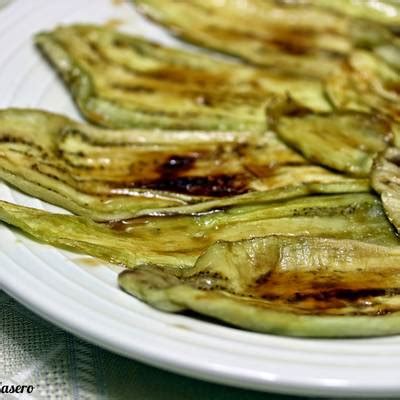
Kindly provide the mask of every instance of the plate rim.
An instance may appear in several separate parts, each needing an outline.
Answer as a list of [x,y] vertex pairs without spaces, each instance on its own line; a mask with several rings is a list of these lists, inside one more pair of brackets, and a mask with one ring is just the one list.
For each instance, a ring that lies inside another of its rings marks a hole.
[[[400,395],[400,381],[381,387],[362,381],[363,385],[350,382],[335,382],[334,378],[329,382],[316,379],[310,380],[296,381],[292,378],[284,379],[282,374],[268,377],[265,373],[263,380],[260,376],[249,373],[243,375],[243,370],[235,369],[229,365],[220,370],[210,369],[204,361],[194,362],[183,362],[181,357],[178,362],[171,353],[157,357],[153,352],[140,351],[139,345],[126,347],[118,347],[110,335],[105,335],[101,329],[96,331],[91,326],[79,323],[72,317],[73,309],[64,307],[61,312],[48,303],[46,298],[26,290],[29,286],[30,274],[24,283],[16,282],[12,274],[8,274],[7,268],[0,265],[0,287],[12,297],[36,314],[57,326],[103,348],[126,357],[133,358],[150,365],[183,375],[202,380],[248,389],[262,391],[271,391],[277,393],[296,395],[339,396],[368,397],[372,395],[376,397],[395,397]],[[28,14],[24,8],[23,0],[13,0],[5,9],[0,11],[0,22],[5,12],[11,17],[20,10],[25,10],[24,15]],[[17,239],[20,235],[6,225],[0,224],[0,239],[3,232],[10,232]],[[9,264],[15,264],[15,260],[8,255],[4,254]],[[50,4],[52,0],[41,0],[40,4]],[[9,188],[12,197],[12,189],[0,182],[0,188],[5,187]],[[23,266],[17,265],[19,272],[23,271]],[[49,67],[48,72],[50,77],[52,71]],[[0,250],[0,260],[4,259]],[[83,5],[87,5],[90,1],[85,1]],[[49,286],[46,282],[41,283],[45,286]],[[24,243],[26,237],[21,235]],[[15,91],[14,86],[9,89]],[[60,292],[59,296],[66,296]],[[57,253],[62,253],[57,248]],[[68,97],[66,91],[64,97]],[[55,20],[54,24],[60,23]],[[1,229],[5,226],[5,230]]]

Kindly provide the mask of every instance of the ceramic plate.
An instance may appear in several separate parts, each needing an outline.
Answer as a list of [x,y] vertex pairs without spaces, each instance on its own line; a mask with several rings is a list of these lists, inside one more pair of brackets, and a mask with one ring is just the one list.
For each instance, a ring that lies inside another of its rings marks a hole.
[[[59,250],[34,242],[6,226],[0,224],[0,281],[4,290],[35,312],[59,326],[87,340],[117,353],[163,368],[193,377],[247,388],[285,393],[336,396],[394,396],[400,393],[400,337],[356,340],[308,340],[257,334],[206,322],[188,317],[163,313],[149,307],[119,290],[116,283],[118,268],[95,262],[87,257]],[[173,45],[177,42],[156,26],[149,24],[136,12],[132,4],[108,0],[71,0],[65,1],[43,0],[13,0],[0,9],[0,107],[35,107],[63,113],[75,118],[79,117],[66,91],[55,74],[38,53],[32,43],[32,34],[41,30],[54,28],[57,24],[80,22],[93,22],[104,23],[120,19],[120,29],[147,36],[164,43]],[[0,183],[0,199],[52,211],[57,209],[45,203],[22,194]]]

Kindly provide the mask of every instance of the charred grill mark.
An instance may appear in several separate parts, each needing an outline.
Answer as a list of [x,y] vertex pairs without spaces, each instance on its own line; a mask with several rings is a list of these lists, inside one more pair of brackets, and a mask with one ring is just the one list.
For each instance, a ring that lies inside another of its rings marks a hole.
[[[201,287],[201,285],[195,285],[197,289],[201,290],[205,293],[201,296],[209,298],[213,295],[213,290],[231,295],[240,297],[242,301],[263,308],[302,315],[312,315],[357,316],[383,316],[400,311],[400,307],[393,305],[373,301],[373,296],[363,298],[367,303],[352,304],[354,308],[345,308],[350,304],[343,301],[340,303],[338,302],[323,306],[321,302],[319,303],[315,301],[308,305],[304,305],[299,302],[294,304],[281,297],[275,296],[268,297],[263,298],[257,297],[251,294],[241,294],[231,290],[225,284],[216,284],[215,287]],[[217,296],[222,295],[219,292]]]
[[293,302],[300,302],[308,300],[315,300],[321,302],[335,302],[335,300],[350,302],[356,302],[362,299],[385,296],[392,296],[400,294],[400,288],[335,288],[331,289],[308,293],[307,292],[303,293],[297,292],[292,296],[288,297],[286,301]]
[[112,43],[116,48],[124,49],[128,47],[127,43],[120,38],[117,37],[116,39],[115,37]]
[[[117,187],[162,190],[192,195],[211,196],[219,197],[247,192],[246,180],[244,174],[239,175],[217,174],[213,176],[182,176],[194,168],[196,161],[201,155],[197,152],[186,155],[171,155],[164,161],[157,161],[151,169],[157,175],[149,180],[141,180],[136,172],[133,177],[128,176],[101,180],[93,178],[90,184],[83,182],[74,174],[75,166],[70,164],[61,151],[58,155],[53,153],[51,159],[45,162],[48,157],[41,157],[41,163],[37,163],[34,159],[31,159],[29,168],[49,178],[73,187],[77,191],[85,194],[107,196]],[[33,143],[16,138],[5,134],[0,140],[4,143],[20,143],[44,151],[41,147]],[[78,130],[74,130],[67,132],[87,139],[86,135]],[[59,156],[64,161],[64,166],[54,160],[54,156]],[[99,182],[102,186],[101,192],[93,189]],[[84,170],[89,172],[95,169],[90,167],[85,168],[79,167],[80,171]],[[41,165],[50,167],[53,172],[42,169]],[[12,150],[23,154],[31,158],[28,153]],[[219,154],[214,154],[217,158]]]
[[309,44],[299,41],[299,37],[290,39],[287,37],[278,37],[270,39],[269,43],[275,48],[285,53],[295,55],[306,55],[310,53],[310,48]]
[[400,95],[400,82],[385,82],[384,84],[384,88],[389,91],[393,92],[398,95]]
[[114,83],[111,85],[113,89],[116,89],[128,92],[139,93],[144,93],[151,94],[156,92],[156,89],[148,86],[147,87],[142,85],[132,85],[124,84]]
[[[336,315],[352,313],[356,314],[383,315],[391,306],[387,300],[400,294],[400,288],[393,275],[396,271],[360,271],[338,271],[330,273],[315,273],[308,271],[297,272],[293,271],[283,272],[270,271],[261,275],[241,293],[232,293],[257,301],[260,306],[265,307],[275,306],[290,310],[297,313],[314,314],[327,314]],[[400,311],[400,306],[399,309],[391,311]]]
[[[89,187],[82,187],[82,184],[66,169],[48,160],[48,154],[44,153],[42,154],[40,163],[37,162],[35,158],[24,152],[12,149],[12,152],[24,155],[30,159],[25,162],[24,166],[50,179],[64,184],[71,187],[78,192],[84,194],[97,196],[108,197],[112,194],[109,193],[113,188],[112,184],[107,186],[108,182],[91,179],[91,185],[95,187],[99,183],[103,184],[103,187],[100,193],[99,190],[90,190]],[[36,185],[43,187],[50,191],[57,192],[48,185],[41,184],[35,181]],[[44,170],[42,166],[48,167],[54,170],[53,173]]]
[[315,48],[315,42],[316,32],[311,30],[278,30],[274,26],[275,34],[272,36],[261,36],[253,32],[237,30],[233,28],[222,27],[214,25],[209,28],[218,36],[223,37],[230,41],[237,40],[235,39],[242,40],[245,38],[251,41],[255,41],[259,42],[261,46],[260,49],[263,53],[273,50],[287,55],[300,56],[308,56],[313,55],[334,58],[341,58],[344,56],[339,52],[321,48]]
[[215,197],[220,197],[244,193],[248,191],[248,177],[243,174],[230,175],[226,174],[217,174],[208,176],[188,175],[188,172],[194,168],[196,161],[200,156],[199,152],[188,155],[172,155],[159,166],[154,169],[159,178],[147,180],[137,180],[130,182],[120,182],[125,187],[133,187],[143,189],[148,189],[170,191],[184,194]]
[[[311,282],[303,288],[301,282],[301,274],[295,278],[300,287],[297,291],[292,289],[290,279],[286,282],[278,282],[272,271],[260,275],[245,292],[237,292],[232,289],[224,277],[203,271],[186,279],[186,283],[193,285],[198,289],[209,292],[220,290],[235,296],[241,297],[262,307],[268,308],[272,307],[300,314],[319,315],[329,314],[334,315],[373,315],[382,316],[393,312],[400,311],[400,307],[383,303],[381,298],[388,298],[400,295],[400,288],[391,286],[386,287],[372,286],[368,287],[369,282],[363,287],[359,282],[352,287],[341,286],[341,283],[329,282]],[[207,285],[203,285],[202,277],[207,277]],[[257,293],[259,287],[263,288],[262,293]],[[267,286],[270,290],[264,290]]]
[[9,143],[10,144],[19,144],[24,145],[31,148],[34,148],[43,153],[46,151],[38,144],[34,142],[20,138],[10,135],[6,134],[2,136],[0,136],[0,145],[3,144]]
[[266,283],[270,278],[271,274],[272,276],[272,271],[269,271],[261,275],[255,280],[255,284],[257,285],[261,285]]
[[202,196],[221,197],[232,195],[241,194],[248,191],[246,179],[238,175],[228,175],[220,174],[218,175],[210,176],[206,177],[202,176],[189,176],[179,177],[169,176],[163,177],[158,180],[149,182],[139,182],[135,184],[136,187],[144,189],[148,189],[172,191],[179,193]]
[[210,85],[210,82],[202,84],[189,78],[186,82],[176,82],[167,78],[158,80],[146,74],[131,71],[132,74],[145,78],[150,81],[143,83],[125,83],[127,84],[113,83],[109,84],[112,89],[125,92],[130,95],[135,94],[173,94],[182,100],[191,100],[196,106],[210,107],[220,107],[227,110],[233,106],[262,107],[268,94],[265,90],[260,90],[256,93],[252,93],[244,91],[236,90],[232,87],[227,86],[222,77],[218,82],[219,88],[214,85]]
[[[255,31],[251,32],[247,30],[237,29],[228,25],[215,24],[207,25],[208,32],[212,32],[216,36],[229,39],[233,41],[237,39],[247,38],[251,41],[258,41],[259,43],[268,45],[283,53],[290,54],[298,56],[314,54],[338,58],[343,58],[343,53],[331,49],[321,48],[317,48],[315,39],[321,32],[311,28],[304,27],[300,28],[273,26],[262,34],[263,30],[259,30],[260,34]],[[190,6],[195,8],[199,14],[206,18],[210,15],[218,15],[218,11],[216,8],[204,6],[198,4]],[[337,35],[339,31],[328,27],[324,29],[324,33]],[[277,4],[278,6],[286,8],[289,4]],[[147,18],[153,19],[151,15],[145,12]],[[156,22],[163,24],[162,18]],[[176,30],[180,33],[180,28],[176,26]],[[266,32],[273,36],[265,36]],[[185,34],[185,28],[181,34]]]
[[105,64],[109,63],[111,60],[102,52],[100,48],[96,42],[90,40],[86,40],[86,42],[91,52],[91,57],[85,59],[91,64],[95,64],[99,62],[99,61]]
[[176,155],[172,156],[158,168],[158,172],[159,172],[161,176],[168,176],[175,175],[178,173],[189,170],[193,166],[196,161],[197,157],[195,156],[183,156]]

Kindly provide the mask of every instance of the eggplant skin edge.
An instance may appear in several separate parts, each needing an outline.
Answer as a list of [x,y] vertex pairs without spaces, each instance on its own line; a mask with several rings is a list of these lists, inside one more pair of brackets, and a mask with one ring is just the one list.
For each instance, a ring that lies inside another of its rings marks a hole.
[[[240,117],[232,112],[227,114],[223,108],[220,114],[213,115],[201,112],[202,107],[198,106],[196,112],[179,113],[169,112],[161,105],[156,109],[133,103],[128,107],[116,100],[110,100],[102,95],[102,90],[96,89],[94,80],[91,71],[86,69],[57,40],[53,32],[42,32],[35,35],[35,44],[42,54],[57,71],[70,91],[77,106],[84,118],[94,124],[108,128],[118,129],[135,128],[150,128],[199,130],[242,131],[253,130],[262,133],[265,129],[265,121],[263,117],[264,100],[260,100],[258,106],[252,110],[258,114],[250,117],[243,113]],[[109,29],[90,25],[76,25],[68,29],[91,29],[95,32],[107,32],[111,34]],[[117,33],[115,35],[127,37],[131,40],[140,42],[145,40]],[[183,101],[187,101],[191,98],[183,96]],[[254,95],[258,92],[252,91]]]
[[[119,274],[119,285],[123,290],[158,309],[169,312],[178,312],[189,310],[220,320],[237,327],[259,332],[302,337],[359,337],[391,335],[400,333],[400,312],[396,303],[400,290],[391,287],[399,283],[395,276],[398,267],[390,267],[394,263],[399,265],[400,255],[399,248],[391,248],[354,241],[304,237],[272,236],[230,243],[218,242],[208,248],[197,261],[195,266],[183,270],[151,265],[140,266],[133,270],[125,270]],[[272,293],[266,292],[268,300],[240,292],[246,290],[254,291],[270,279],[271,285],[281,285],[281,290],[290,292],[294,296],[282,301],[271,286]],[[308,260],[296,274],[296,281],[290,281],[291,268],[297,268],[285,263],[291,254]],[[279,262],[283,266],[282,277],[274,281],[275,269],[279,269]],[[302,279],[308,274],[308,288],[302,290]],[[314,296],[315,304],[307,305],[307,296]],[[354,266],[365,262],[368,266],[364,271]],[[346,272],[346,256],[353,263]],[[326,270],[332,267],[332,276],[339,281],[331,280],[331,273],[326,276]],[[328,284],[326,288],[312,287],[322,282]],[[327,306],[331,305],[338,314],[330,313]],[[328,295],[337,292],[339,297],[331,299]],[[350,277],[350,283],[347,290],[340,285],[348,283]],[[385,257],[385,263],[380,264],[381,257]],[[258,255],[266,261],[261,264]],[[268,248],[260,251],[260,245]]]

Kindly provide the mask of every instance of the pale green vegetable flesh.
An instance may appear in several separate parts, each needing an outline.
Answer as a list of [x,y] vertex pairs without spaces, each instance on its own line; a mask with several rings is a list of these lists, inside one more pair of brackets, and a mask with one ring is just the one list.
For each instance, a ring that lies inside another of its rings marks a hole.
[[[191,197],[176,193],[171,193],[134,188],[128,186],[121,190],[105,172],[101,165],[84,168],[76,168],[64,157],[58,141],[67,137],[70,130],[77,132],[81,130],[91,132],[92,128],[78,124],[62,116],[40,111],[28,110],[10,109],[0,111],[0,178],[21,190],[29,194],[63,207],[73,212],[89,216],[95,219],[114,219],[133,215],[138,211],[145,208],[160,208],[185,204],[190,202]],[[98,176],[101,170],[105,173],[103,177]],[[103,162],[107,162],[107,158],[103,158]],[[115,172],[111,167],[110,173]],[[88,162],[92,161],[87,157]]]
[[273,95],[289,92],[299,101],[317,110],[328,110],[330,106],[324,95],[321,83],[304,78],[295,78],[279,72],[270,72],[232,62],[227,62],[205,55],[161,46],[140,38],[119,33],[105,27],[82,25],[62,27],[36,36],[36,43],[60,74],[71,92],[83,116],[92,123],[111,128],[126,128],[139,127],[177,129],[255,131],[265,131],[264,106]]
[[[400,18],[400,4],[398,0],[317,0],[305,0],[306,4],[325,8],[333,10],[333,11],[354,17],[369,20],[386,25],[395,32],[399,34]],[[303,0],[298,0],[297,2],[305,4]]]
[[389,219],[396,228],[399,233],[400,231],[400,155],[400,151],[398,148],[390,147],[382,154],[379,157],[375,162],[371,177],[373,188],[380,194],[384,209]]
[[235,56],[230,58],[170,48],[104,27],[89,25],[62,26],[35,36],[36,44],[64,80],[84,118],[109,130],[81,124],[62,116],[36,110],[0,109],[0,178],[24,192],[72,211],[75,215],[54,214],[0,201],[0,221],[17,227],[34,239],[62,248],[84,253],[130,269],[119,275],[120,287],[158,309],[175,312],[191,310],[249,330],[297,336],[334,337],[370,336],[400,333],[400,244],[400,150],[392,146],[400,147],[400,72],[399,4],[388,0],[339,0],[335,3],[324,0],[136,0],[143,12],[190,42]]
[[267,111],[271,124],[283,141],[302,153],[308,160],[355,176],[365,177],[369,176],[374,157],[386,148],[393,137],[398,126],[389,119],[371,114],[352,111],[339,111],[331,113],[313,113],[289,100],[287,102],[270,107]]
[[328,97],[336,108],[343,110],[351,110],[370,113],[374,115],[378,114],[392,119],[398,122],[400,121],[400,97],[399,93],[400,83],[400,74],[388,65],[372,54],[364,51],[357,51],[352,54],[340,68],[326,80],[325,86]]
[[320,7],[301,2],[277,2],[273,0],[224,0],[223,2],[214,0],[191,0],[187,1],[167,0],[135,0],[135,4],[139,5],[146,15],[170,29],[180,37],[200,45],[238,56],[252,63],[275,68],[295,74],[306,75],[316,78],[326,78],[339,66],[341,62],[354,48],[385,49],[384,54],[390,49],[390,55],[381,54],[386,60],[398,59],[400,55],[400,47],[390,30],[379,24],[334,12],[324,7]]
[[189,309],[248,330],[285,335],[321,337],[353,337],[395,334],[400,333],[400,248],[380,246],[354,241],[304,237],[273,236],[231,243],[223,242],[214,244],[198,259],[194,267],[182,269],[146,265],[120,274],[118,283],[125,291],[162,310],[176,312]]
[[[308,163],[305,159],[279,141],[273,133],[192,131],[108,130],[100,129],[77,123],[62,116],[34,110],[9,109],[0,111],[0,178],[29,194],[63,207],[77,214],[87,216],[95,220],[112,220],[132,217],[148,210],[161,212],[168,207],[179,207],[213,198],[230,197],[253,191],[261,191],[307,183],[336,185],[343,192],[368,190],[368,181],[349,178]],[[200,207],[205,211],[211,204]]]
[[159,216],[149,216],[103,224],[95,223],[87,218],[74,216],[53,214],[0,201],[0,220],[15,226],[39,240],[55,245],[86,253],[105,260],[124,265],[131,268],[144,263],[168,265],[175,267],[190,266],[207,247],[219,240],[235,241],[245,239],[273,235],[313,236],[340,239],[351,239],[389,246],[396,246],[400,243],[382,209],[380,201],[373,195],[364,193],[350,194],[295,196],[292,192],[287,195],[283,192],[272,198],[267,191],[265,202],[250,203],[223,208],[212,212],[189,215]]

